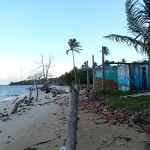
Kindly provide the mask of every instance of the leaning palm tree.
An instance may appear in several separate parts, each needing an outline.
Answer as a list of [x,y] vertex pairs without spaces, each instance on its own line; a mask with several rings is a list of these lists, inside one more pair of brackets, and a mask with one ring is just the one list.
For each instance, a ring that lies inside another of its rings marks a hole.
[[68,46],[69,44],[70,49],[69,48],[66,52],[67,56],[70,50],[72,52],[73,59],[73,63],[75,76],[75,84],[77,81],[76,72],[75,61],[74,56],[74,52],[76,52],[80,53],[80,50],[83,50],[79,42],[74,38],[73,39],[69,39]]
[[147,55],[149,60],[150,60],[150,0],[143,0],[143,3],[139,3],[139,0],[126,0],[125,7],[127,18],[127,28],[129,32],[133,34],[133,37],[126,36],[114,34],[111,34],[107,36],[104,36],[104,38],[120,43],[125,43],[129,46],[133,46],[137,52],[143,54]]

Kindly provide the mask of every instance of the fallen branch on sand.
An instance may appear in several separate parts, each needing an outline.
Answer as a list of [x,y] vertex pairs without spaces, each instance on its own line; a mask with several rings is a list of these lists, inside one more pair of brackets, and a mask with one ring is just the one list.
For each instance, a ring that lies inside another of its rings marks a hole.
[[134,127],[138,128],[141,132],[145,133],[145,131],[135,124],[134,123],[130,118],[130,121]]
[[23,150],[34,150],[34,148],[31,148],[35,146],[36,146],[50,142],[51,142],[51,140],[47,140],[47,141],[40,142],[36,144],[32,145],[32,146],[25,149]]

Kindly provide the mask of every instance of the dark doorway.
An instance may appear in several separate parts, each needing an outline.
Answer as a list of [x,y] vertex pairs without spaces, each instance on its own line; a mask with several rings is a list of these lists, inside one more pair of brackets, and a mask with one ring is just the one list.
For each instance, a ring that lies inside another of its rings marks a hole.
[[145,90],[146,90],[146,67],[143,67],[142,70],[142,89]]

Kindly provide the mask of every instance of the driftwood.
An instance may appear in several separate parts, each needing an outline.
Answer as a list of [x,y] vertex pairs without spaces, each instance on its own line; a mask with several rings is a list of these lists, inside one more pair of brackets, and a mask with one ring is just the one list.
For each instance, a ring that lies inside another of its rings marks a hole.
[[12,104],[14,104],[19,97],[17,97],[13,102]]
[[15,105],[11,113],[12,114],[14,114],[17,110],[21,102],[23,102],[27,97],[28,96],[24,96],[24,98],[16,103],[15,104]]
[[20,101],[20,102],[24,102],[25,100],[26,98],[27,100],[27,96],[23,96],[25,97],[21,100]]
[[66,146],[67,150],[76,150],[76,142],[77,140],[76,141],[77,135],[76,137],[77,131],[77,122],[78,118],[77,120],[78,114],[78,105],[79,95],[79,91],[78,87],[70,87],[70,91],[69,104],[69,111],[68,122],[67,137],[67,141]]
[[17,110],[20,103],[18,102],[16,103],[15,104],[15,105],[11,113],[12,114],[14,114]]
[[31,96],[32,96],[32,88],[28,89],[30,90],[29,99],[27,105],[28,106],[30,106],[31,101],[33,100]]

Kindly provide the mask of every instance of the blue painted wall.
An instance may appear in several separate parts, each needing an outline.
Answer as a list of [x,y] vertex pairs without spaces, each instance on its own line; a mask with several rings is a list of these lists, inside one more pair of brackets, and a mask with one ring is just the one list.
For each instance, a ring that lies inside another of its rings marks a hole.
[[140,66],[138,65],[132,65],[131,68],[131,80],[132,78],[131,83],[131,87],[134,89],[140,89],[141,79],[140,81],[141,77],[140,70]]
[[[108,80],[112,80],[116,82],[117,84],[118,82],[118,68],[116,67],[108,66],[110,67],[105,67],[105,79]],[[102,67],[97,67],[99,66],[95,67],[95,77],[97,77],[102,78]]]
[[[131,88],[133,89],[137,89],[142,90],[143,88],[143,68],[145,68],[145,84],[146,90],[150,90],[150,65],[131,65],[130,68],[128,64],[122,64],[124,65],[119,65],[117,69],[117,67],[106,67],[105,70],[105,79],[108,80],[112,80],[118,83],[118,89],[123,91],[127,91]],[[95,67],[95,77],[102,78],[102,68],[100,67]]]
[[129,66],[124,64],[119,66],[118,67],[118,89],[124,91],[126,91],[130,89],[130,79],[129,70]]
[[130,86],[134,89],[137,89],[142,90],[143,88],[143,77],[144,79],[143,75],[144,77],[143,72],[143,68],[147,69],[145,70],[146,72],[145,76],[146,88],[147,90],[150,89],[150,66],[148,65],[132,65],[131,68],[131,75],[132,79],[131,82],[132,86]]

